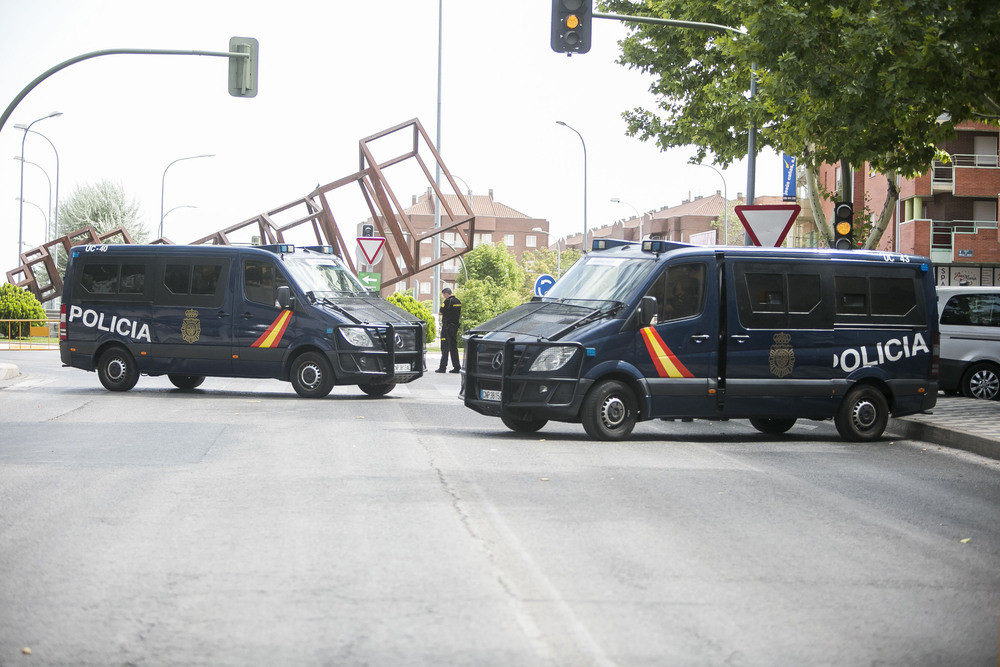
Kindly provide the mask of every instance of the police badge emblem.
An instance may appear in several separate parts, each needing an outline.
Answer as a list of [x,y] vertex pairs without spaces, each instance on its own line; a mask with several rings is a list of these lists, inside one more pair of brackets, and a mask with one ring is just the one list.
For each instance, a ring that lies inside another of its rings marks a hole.
[[194,309],[185,310],[185,318],[182,323],[181,329],[181,333],[183,340],[189,343],[194,343],[198,341],[200,337],[201,329],[200,321],[198,318],[198,311]]
[[777,377],[782,378],[792,373],[794,369],[795,359],[794,351],[790,345],[791,336],[784,332],[773,335],[774,344],[770,347],[769,359],[770,372]]

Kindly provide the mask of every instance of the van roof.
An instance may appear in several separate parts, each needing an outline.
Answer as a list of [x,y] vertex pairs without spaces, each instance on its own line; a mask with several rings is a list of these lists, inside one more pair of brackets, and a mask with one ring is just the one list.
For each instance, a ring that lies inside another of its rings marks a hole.
[[[87,245],[75,246],[70,250],[73,257],[77,253],[101,254],[108,253],[115,255],[147,255],[152,254],[164,256],[183,255],[224,254],[240,252],[265,253],[270,255],[281,254],[322,254],[329,255],[334,254],[332,246],[296,246],[292,244],[281,244],[264,246],[260,245],[193,245],[171,244],[118,244],[98,245]],[[99,253],[92,252],[96,248],[101,248]]]
[[735,257],[760,257],[766,260],[784,258],[835,260],[884,264],[887,258],[906,258],[910,264],[931,266],[930,259],[926,257],[869,250],[836,250],[830,249],[741,246],[706,246],[683,244],[672,242],[662,242],[663,251],[659,253],[655,252],[656,246],[651,250],[643,248],[639,243],[627,242],[604,250],[594,250],[595,253],[609,254],[622,253],[630,257],[651,256],[663,258],[673,257],[714,255],[718,253]]

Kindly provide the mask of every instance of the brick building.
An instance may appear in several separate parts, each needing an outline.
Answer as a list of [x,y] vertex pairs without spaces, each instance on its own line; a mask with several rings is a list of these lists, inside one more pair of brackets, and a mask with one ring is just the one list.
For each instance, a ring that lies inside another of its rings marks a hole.
[[[898,180],[899,204],[878,248],[928,256],[934,265],[938,284],[1000,285],[1000,237],[998,233],[998,199],[1000,195],[1000,160],[998,156],[998,128],[987,124],[970,122],[959,125],[956,137],[938,146],[952,157],[949,163],[936,161],[929,172],[915,178]],[[852,189],[856,221],[863,212],[859,202],[866,202],[868,208],[877,215],[887,198],[888,185],[883,175],[871,173],[867,166],[854,172]],[[824,165],[820,172],[820,185],[830,191],[839,191],[840,170],[838,165]],[[832,215],[832,202],[825,202],[825,214]]]

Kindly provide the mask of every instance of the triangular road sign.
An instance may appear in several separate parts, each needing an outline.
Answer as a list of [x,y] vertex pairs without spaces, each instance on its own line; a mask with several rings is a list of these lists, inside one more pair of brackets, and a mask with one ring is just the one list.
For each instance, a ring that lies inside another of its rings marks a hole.
[[735,212],[756,246],[773,247],[780,246],[802,208],[796,204],[781,204],[779,205],[739,205],[735,207]]
[[378,263],[381,258],[382,251],[386,240],[384,237],[357,237],[357,242],[362,254],[369,265],[374,265]]

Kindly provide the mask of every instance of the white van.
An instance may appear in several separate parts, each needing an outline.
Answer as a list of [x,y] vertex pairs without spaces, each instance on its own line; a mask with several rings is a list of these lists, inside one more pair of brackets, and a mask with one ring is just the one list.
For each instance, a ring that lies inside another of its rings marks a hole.
[[1000,287],[969,287],[937,287],[940,330],[940,389],[950,393],[960,393],[968,397],[992,400],[1000,399]]

